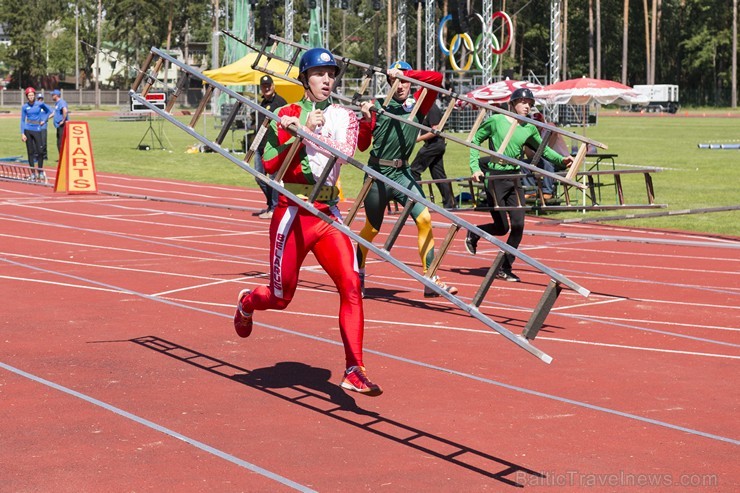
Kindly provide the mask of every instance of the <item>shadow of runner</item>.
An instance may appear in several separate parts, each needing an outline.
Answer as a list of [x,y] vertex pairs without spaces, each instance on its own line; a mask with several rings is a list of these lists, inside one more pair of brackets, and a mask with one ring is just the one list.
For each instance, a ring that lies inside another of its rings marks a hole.
[[527,483],[526,474],[535,478],[545,478],[543,474],[486,453],[384,417],[377,413],[361,409],[352,397],[344,392],[339,386],[330,382],[331,374],[329,370],[294,362],[282,362],[270,367],[248,370],[155,336],[147,336],[129,340],[143,347],[212,373],[261,391],[323,415],[433,456],[511,486],[523,487],[524,485],[507,477],[513,475],[520,481]]

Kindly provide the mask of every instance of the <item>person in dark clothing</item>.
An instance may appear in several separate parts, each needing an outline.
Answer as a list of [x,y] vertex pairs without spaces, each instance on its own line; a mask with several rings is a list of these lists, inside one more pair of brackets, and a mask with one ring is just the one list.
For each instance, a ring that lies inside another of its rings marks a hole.
[[[262,95],[262,100],[259,104],[264,108],[274,112],[287,104],[286,100],[276,93],[273,79],[268,75],[264,75],[260,80],[260,88]],[[266,203],[267,207],[255,214],[262,219],[271,219],[273,211],[277,204],[278,200],[278,192],[262,181],[256,180],[266,198]],[[265,145],[265,139],[263,139],[255,153],[254,158],[254,167],[256,171],[264,174],[265,170],[263,162],[263,156]],[[259,113],[257,130],[261,127],[265,117]]]
[[[432,179],[437,180],[446,179],[447,177],[444,167],[444,155],[446,148],[446,144],[445,139],[431,132],[424,132],[417,137],[416,142],[423,142],[423,146],[418,152],[410,168],[411,174],[417,182],[421,180],[421,175],[426,169],[430,170]],[[437,186],[441,195],[444,208],[451,209],[455,207],[454,195],[450,183],[438,183]],[[435,104],[433,103],[423,122],[425,126],[437,129],[442,117],[442,110]]]

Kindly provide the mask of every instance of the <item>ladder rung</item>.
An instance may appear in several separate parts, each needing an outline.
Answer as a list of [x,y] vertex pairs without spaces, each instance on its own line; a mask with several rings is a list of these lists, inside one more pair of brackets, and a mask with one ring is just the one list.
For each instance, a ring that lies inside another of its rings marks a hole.
[[205,93],[199,105],[193,115],[189,124],[190,128],[194,128],[210,99],[212,95],[214,90],[213,86],[208,85]]
[[366,71],[366,72],[359,89],[352,97],[352,104],[357,104],[360,99],[366,92],[372,80],[374,73],[370,70]]
[[233,106],[233,107],[227,118],[222,125],[222,127],[215,141],[219,145],[221,145],[231,127],[242,108],[243,102],[237,101]]
[[375,181],[375,178],[371,177],[367,177],[364,182],[362,187],[360,191],[356,197],[353,205],[344,220],[344,224],[348,226],[352,223],[359,209],[362,205],[372,185]]
[[443,258],[448,251],[455,236],[460,229],[460,225],[453,223],[448,230],[445,238],[435,254],[435,257],[432,263],[428,268],[427,276],[430,277],[434,276]]
[[529,340],[534,340],[542,326],[546,318],[557,299],[562,289],[561,284],[551,278],[540,300],[534,310],[522,333],[525,338]]
[[153,84],[157,80],[156,78],[164,63],[164,59],[160,57],[157,61],[152,71],[152,75],[147,77],[147,80],[140,94],[144,97],[147,95]]
[[619,174],[615,174],[614,177],[616,189],[617,190],[618,200],[619,205],[625,205],[623,189],[621,180],[621,176]]
[[419,95],[419,97],[416,102],[408,118],[409,120],[413,121],[424,100],[428,93],[427,88],[423,88]]
[[177,84],[176,88],[174,92],[170,97],[165,110],[166,112],[171,113],[172,109],[174,106],[178,98],[183,91],[189,80],[189,77],[187,73],[183,72],[180,77]]
[[266,134],[268,128],[270,124],[270,119],[265,118],[262,123],[254,138],[244,159],[245,162],[249,162],[259,147],[261,142]]
[[505,151],[518,126],[518,122],[515,120],[513,121],[509,118],[506,119],[510,121],[511,125],[504,139],[498,149],[498,154],[505,154]]
[[541,139],[541,143],[531,160],[531,164],[536,167],[542,157],[544,151],[547,146],[552,132],[549,130],[545,130],[545,132]]
[[336,161],[338,160],[338,156],[332,156],[326,164],[318,180],[315,184],[313,188],[309,197],[309,201],[312,203],[316,200],[321,190],[321,189],[335,165]]
[[280,182],[283,178],[295,155],[298,151],[302,143],[303,138],[296,136],[295,140],[289,149],[278,171],[275,175],[274,180]]
[[146,58],[144,63],[137,76],[132,86],[132,90],[137,93],[139,86],[146,75],[154,56],[154,53],[150,51]]
[[573,181],[580,167],[584,160],[585,156],[587,152],[587,143],[582,143],[566,175],[566,179]]
[[400,79],[396,78],[393,83],[384,101],[383,107],[387,107],[395,94],[396,91],[401,81]]
[[648,203],[652,205],[654,202],[655,197],[654,196],[654,191],[652,178],[650,174],[651,173],[644,173],[645,180],[647,193]]
[[416,203],[411,198],[407,197],[405,206],[400,215],[398,219],[394,225],[384,245],[384,249],[389,252],[394,244],[413,208]]
[[474,124],[469,133],[466,139],[466,142],[470,143],[482,122],[486,114],[486,109],[482,108],[479,112]]
[[438,125],[438,130],[442,130],[446,124],[447,121],[451,115],[457,100],[453,98],[449,103],[449,104]]
[[505,253],[501,250],[497,255],[494,261],[484,277],[483,281],[471,302],[472,305],[479,307],[493,282],[505,258]]

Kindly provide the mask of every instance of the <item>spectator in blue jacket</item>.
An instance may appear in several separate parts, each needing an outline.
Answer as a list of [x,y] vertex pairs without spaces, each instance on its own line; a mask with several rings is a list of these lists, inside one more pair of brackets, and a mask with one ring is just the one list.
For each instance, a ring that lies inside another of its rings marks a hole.
[[63,135],[66,123],[69,119],[69,110],[67,102],[61,97],[61,93],[57,88],[56,90],[51,91],[52,99],[55,103],[53,121],[54,125],[56,129],[57,145],[59,152],[61,153]]
[[[52,109],[44,103],[36,99],[36,90],[32,87],[26,87],[25,94],[27,101],[22,105],[20,126],[21,138],[26,145],[29,165],[31,172],[28,180],[35,181],[37,180],[42,181],[46,179],[43,169],[43,162],[44,158],[43,154],[41,128],[43,123],[47,120],[52,113]],[[36,165],[36,171],[33,169]]]

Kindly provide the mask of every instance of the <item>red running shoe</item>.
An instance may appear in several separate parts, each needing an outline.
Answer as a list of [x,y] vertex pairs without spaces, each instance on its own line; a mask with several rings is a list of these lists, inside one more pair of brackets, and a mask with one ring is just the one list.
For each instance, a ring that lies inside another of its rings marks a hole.
[[251,293],[251,289],[245,289],[240,292],[238,296],[237,309],[234,318],[234,325],[236,332],[239,337],[246,338],[250,336],[253,326],[252,313],[244,311],[242,302],[245,297]]
[[365,368],[361,366],[352,366],[346,370],[344,377],[341,383],[342,388],[360,393],[369,396],[378,396],[382,394],[382,389],[377,385],[371,382],[367,377]]

